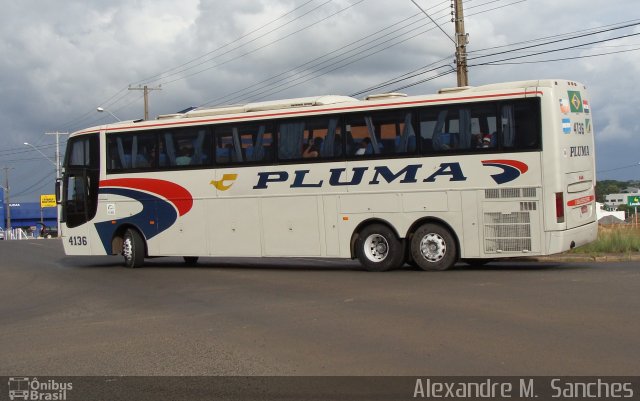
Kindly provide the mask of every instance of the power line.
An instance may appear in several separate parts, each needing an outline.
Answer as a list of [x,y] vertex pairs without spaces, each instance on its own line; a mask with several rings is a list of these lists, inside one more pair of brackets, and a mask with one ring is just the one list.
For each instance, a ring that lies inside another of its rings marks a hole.
[[[442,68],[447,67],[448,63],[435,68],[429,69],[416,74],[417,70],[418,71],[429,67],[437,63],[439,62],[436,62],[420,68],[416,70],[408,72],[390,80],[375,85],[367,89],[359,90],[350,96],[356,96],[370,91],[371,90],[381,89],[381,88],[392,85],[394,83],[398,83],[405,80]],[[510,6],[515,4],[527,0],[524,0],[513,3],[506,4],[499,7],[494,8],[487,11],[490,11]],[[495,0],[480,4],[472,7],[475,8],[479,7],[501,0]],[[417,82],[422,83],[432,79],[427,79]],[[404,87],[395,89],[402,89],[415,85],[409,85]],[[437,74],[436,78],[444,75]],[[405,75],[407,77],[402,79]]]
[[[47,174],[35,183],[17,193],[12,193],[12,197],[16,197],[24,195],[34,193],[29,191],[31,191],[36,188],[41,189],[42,188],[38,186],[42,184],[43,184],[45,180],[50,179],[50,174],[52,173],[47,173]],[[50,183],[53,184],[54,180]],[[53,171],[53,172],[55,176],[55,172]]]
[[[542,51],[528,55],[524,55],[511,57],[499,60],[476,64],[469,66],[471,67],[487,65],[490,65],[494,63],[500,63],[506,61],[539,55],[544,54],[572,49],[592,44],[601,43],[609,41],[614,40],[640,35],[640,32],[637,33],[629,34],[607,39],[600,40],[577,45],[557,49]],[[500,52],[501,55],[505,52]]]
[[[233,44],[238,42],[254,33],[259,31],[277,21],[291,14],[315,0],[309,0],[301,5],[259,27],[254,29],[231,41],[213,50],[177,66],[152,76],[133,83],[132,85],[155,82],[155,78],[162,78],[163,75],[202,59]],[[263,37],[305,16],[329,3],[334,0],[329,0],[307,12],[280,26],[262,35]],[[260,36],[235,48],[229,51],[232,51],[244,46],[260,38]],[[221,54],[223,55],[229,52]],[[194,66],[188,68],[194,68]]]
[[[494,56],[499,54],[514,53],[524,49],[532,48],[558,42],[576,39],[578,38],[624,28],[634,26],[640,24],[635,22],[636,20],[632,20],[614,24],[606,25],[599,28],[594,28],[587,30],[580,30],[572,33],[568,33],[540,38],[522,42],[474,51],[476,52],[498,48],[509,47],[515,45],[534,42],[562,36],[565,38],[529,46],[522,47],[515,49],[502,51],[474,57],[469,59],[475,59]],[[424,71],[420,73],[416,73],[419,69],[402,75],[396,78],[391,80],[395,83],[401,82],[404,75],[408,79],[445,67],[447,65],[442,66]],[[388,81],[369,87],[373,90],[388,86]],[[471,66],[490,65],[509,59],[493,62],[489,62],[481,64],[476,64]],[[369,90],[365,89],[354,93],[353,96],[368,92]],[[546,52],[565,50],[571,49],[569,47],[564,49],[546,50]],[[587,45],[599,42],[593,42],[580,45],[575,47],[589,46]],[[544,52],[536,52],[525,57],[541,54]],[[409,85],[401,88],[395,88],[398,90],[415,85]],[[417,82],[420,83],[426,82],[432,79],[428,79]],[[431,64],[420,68],[429,68]],[[505,7],[513,4],[502,5]],[[575,36],[565,37],[572,34]],[[585,34],[582,32],[590,32]]]
[[[406,22],[422,14],[418,13],[394,23],[384,28],[378,30],[372,34],[368,34],[355,41],[349,43],[322,55],[298,65],[284,72],[275,75],[256,83],[241,89],[210,100],[205,101],[202,105],[206,105],[218,103],[222,101],[227,102],[231,96],[238,95],[252,88],[259,87],[258,89],[242,94],[245,95],[250,94],[258,90],[263,89],[274,84],[267,84],[267,83],[280,77],[294,72],[300,69],[341,51],[349,48],[356,44],[370,39],[363,44],[348,51],[343,52],[333,57],[327,59],[316,65],[316,67],[329,61],[350,53],[354,50],[376,41],[391,34],[410,27],[422,21],[418,20],[410,23]],[[376,35],[380,35],[381,33],[397,26],[401,27],[383,35],[379,38],[375,38]],[[276,82],[282,82],[281,79]],[[237,96],[232,98],[234,100]]]
[[598,174],[614,171],[640,166],[640,162],[636,162],[636,163],[619,167],[605,170],[600,170],[595,172]]
[[[275,22],[303,7],[315,0],[310,0],[297,7],[296,7],[291,11],[280,16],[230,42],[225,46],[233,44]],[[106,100],[98,103],[109,107],[119,102],[127,96],[130,92],[127,91],[128,87],[127,85]],[[95,112],[93,108],[91,110],[62,124],[63,131],[70,131],[69,128],[73,125],[79,125],[80,122],[88,117]],[[208,55],[213,52],[208,53],[187,62],[155,75],[152,78],[174,70]],[[299,16],[292,21],[294,21],[300,18]],[[124,91],[124,96],[118,96],[123,93]],[[212,52],[218,51],[217,49]],[[118,99],[113,100],[114,98]]]
[[414,0],[410,0],[413,4],[423,12],[431,21],[433,23],[455,44],[457,44],[456,40],[453,39],[429,14]]
[[472,50],[468,51],[468,55],[469,54],[502,48],[525,44],[529,43],[533,43],[554,38],[570,36],[585,32],[599,31],[595,33],[599,33],[601,29],[627,24],[634,23],[640,21],[639,19],[634,19],[611,24],[604,25],[599,27],[580,30],[542,37],[534,39],[527,40],[504,45],[490,47],[476,50]]
[[395,92],[427,82],[456,72],[453,68],[452,70],[440,73],[432,77],[427,78],[416,82],[399,87],[395,88],[390,91]]
[[[251,91],[242,96],[253,94],[254,98],[261,95],[268,96],[281,92],[292,87],[296,86],[332,72],[374,55],[402,43],[419,36],[436,28],[432,27],[418,32],[406,38],[374,51],[368,54],[364,54],[368,51],[406,35],[406,33],[397,36],[375,44],[365,49],[338,60],[322,67],[312,69],[302,75],[297,76],[293,81],[285,82],[291,78],[286,78]],[[338,57],[335,57],[318,64],[321,65]],[[364,55],[348,62],[346,61],[363,54]],[[283,89],[275,91],[273,90],[285,86]],[[232,100],[238,99],[241,96],[235,96]],[[351,51],[344,54],[353,53]]]
[[[11,148],[0,150],[0,156],[2,156],[6,153],[13,154],[19,154],[23,153],[32,152],[33,150],[24,146],[21,147]],[[47,148],[55,147],[55,144],[51,144],[49,145],[45,145],[37,146],[38,149],[49,149]]]
[[161,85],[167,85],[194,76],[237,60],[247,56],[281,41],[311,27],[316,25],[357,5],[365,1],[366,0],[359,0],[354,3],[320,20],[272,41],[264,45],[242,54],[214,65],[184,76],[168,81],[162,82]]
[[[469,60],[473,60],[481,58],[499,55],[527,49],[541,46],[580,38],[597,34],[611,31],[635,26],[640,25],[640,22],[637,23],[629,24],[617,27],[605,29],[600,30],[588,33],[576,35],[568,38],[559,39],[538,44],[526,46],[515,49],[496,52],[486,55],[482,55],[474,57],[470,57]],[[595,43],[601,43],[599,42],[592,42]]]
[[449,56],[439,60],[426,66],[419,68],[396,77],[371,87],[356,92],[349,95],[354,97],[365,93],[384,88],[411,78],[419,76],[429,72],[435,71],[441,68],[448,66],[453,70],[453,68],[448,64],[446,64],[423,71],[424,69],[439,63],[448,59],[452,58],[454,56]]
[[[492,11],[510,6],[521,3],[526,1],[528,0],[519,0],[508,4],[493,8],[487,9],[466,15],[466,17],[469,17],[481,14]],[[485,4],[493,3],[491,1],[486,3]]]
[[[353,53],[353,50],[361,48],[367,44],[376,43],[362,51],[350,55],[338,61],[317,69],[311,70],[305,74],[294,79],[294,81],[302,81],[291,84],[284,83],[288,78],[283,79],[273,83],[263,85],[258,88],[237,96],[229,98],[230,94],[206,102],[205,104],[210,104],[215,101],[226,99],[227,102],[233,101],[249,94],[269,96],[327,74],[334,71],[381,52],[382,51],[435,29],[434,27],[418,32],[414,29],[410,32],[401,34],[382,42],[375,43],[376,41],[408,27],[404,26],[380,37],[367,42],[363,45],[359,46],[354,49],[324,61],[318,65],[324,64],[333,59],[337,59],[341,56]],[[412,32],[413,35],[405,39],[392,44],[381,49],[349,62],[331,69],[322,73],[318,73],[321,71],[353,58],[385,43],[388,43]],[[339,49],[340,50],[362,41],[362,38]],[[380,31],[384,31],[399,24],[395,23]],[[422,14],[414,14],[416,15],[403,19],[405,21]],[[316,59],[319,59],[337,51],[336,50]],[[449,7],[447,7],[439,11],[446,11]],[[311,78],[303,79],[314,74]],[[278,87],[283,89],[275,91]],[[407,26],[415,24],[415,21]],[[262,82],[267,82],[271,79],[268,79]],[[235,93],[241,93],[245,90],[243,90]],[[437,7],[435,4],[431,9]],[[258,85],[253,85],[247,88],[253,87]],[[302,65],[310,64],[308,62]],[[445,16],[440,19],[449,17]],[[429,23],[424,26],[429,26]]]
[[507,62],[493,62],[486,64],[491,66],[506,65],[534,64],[539,63],[550,62],[565,61],[578,59],[598,57],[608,55],[631,52],[640,50],[640,47],[637,48],[604,53],[589,55],[578,56],[553,59],[530,61],[515,62],[511,63]]

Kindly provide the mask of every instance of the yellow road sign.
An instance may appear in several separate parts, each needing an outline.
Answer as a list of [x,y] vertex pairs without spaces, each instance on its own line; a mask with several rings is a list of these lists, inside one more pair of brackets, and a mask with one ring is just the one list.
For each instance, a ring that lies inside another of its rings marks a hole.
[[41,208],[52,207],[57,207],[55,194],[44,194],[46,195],[41,195],[40,200],[40,202]]

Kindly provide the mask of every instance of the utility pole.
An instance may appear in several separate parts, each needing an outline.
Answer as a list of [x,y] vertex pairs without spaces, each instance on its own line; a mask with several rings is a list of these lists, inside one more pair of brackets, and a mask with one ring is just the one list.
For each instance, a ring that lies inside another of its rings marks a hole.
[[452,0],[451,7],[453,10],[451,13],[453,17],[451,21],[455,23],[456,36],[455,39],[450,36],[415,0],[409,0],[418,8],[453,42],[456,48],[455,58],[457,77],[457,83],[458,87],[468,86],[467,65],[467,60],[466,45],[468,41],[468,37],[465,32],[464,23],[464,18],[462,0]]
[[5,240],[10,239],[11,234],[11,228],[10,197],[9,176],[9,172],[10,168],[6,166],[4,167],[5,177],[5,192],[6,204],[5,202],[6,208],[6,219],[5,236]]
[[155,90],[161,90],[161,85],[158,85],[160,86],[154,88],[150,88],[146,85],[142,86],[144,87],[130,87],[127,89],[132,90],[143,90],[144,92],[144,120],[148,120],[149,118],[148,97],[149,90],[150,91]]
[[[68,132],[59,132],[55,132],[45,133],[45,135],[56,135],[56,180],[59,180],[61,177],[61,165],[60,156],[59,135],[68,135]],[[60,221],[61,219],[61,212],[60,205],[56,205],[57,213],[57,227],[58,237],[60,238],[62,234]],[[56,194],[56,199],[58,198],[59,194]]]
[[454,9],[454,19],[456,35],[456,60],[457,84],[459,87],[468,86],[467,63],[466,45],[468,41],[468,37],[465,32],[463,6],[462,0],[452,0],[453,2],[452,6]]

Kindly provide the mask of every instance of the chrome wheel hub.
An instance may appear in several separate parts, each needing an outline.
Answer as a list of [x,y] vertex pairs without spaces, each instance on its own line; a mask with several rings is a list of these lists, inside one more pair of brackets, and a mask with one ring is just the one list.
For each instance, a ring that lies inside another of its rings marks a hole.
[[376,262],[380,262],[384,260],[388,256],[389,250],[389,245],[386,239],[382,236],[378,234],[373,234],[365,239],[364,244],[364,251],[367,258],[372,261]]
[[132,257],[133,251],[132,242],[131,238],[125,238],[123,245],[122,253],[124,257],[126,260],[130,260]]
[[439,235],[435,233],[430,233],[423,237],[420,243],[420,252],[425,259],[430,262],[437,262],[443,259],[446,253],[446,243],[443,238]]

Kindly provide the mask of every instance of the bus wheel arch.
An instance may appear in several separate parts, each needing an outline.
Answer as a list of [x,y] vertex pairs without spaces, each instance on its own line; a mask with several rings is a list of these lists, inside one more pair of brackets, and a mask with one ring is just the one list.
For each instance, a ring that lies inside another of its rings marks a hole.
[[[410,264],[414,264],[418,267],[424,270],[446,270],[452,267],[460,258],[460,241],[454,229],[444,221],[440,219],[432,217],[425,217],[414,222],[408,231],[406,237],[407,248],[406,257]],[[433,244],[433,252],[426,256],[424,250],[427,243]]]
[[394,269],[400,267],[404,260],[405,249],[404,240],[399,236],[397,231],[392,225],[385,221],[380,219],[369,219],[360,223],[353,232],[351,239],[351,252],[352,258],[358,258],[361,264],[369,271],[384,271]]

